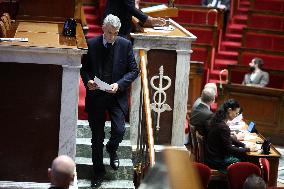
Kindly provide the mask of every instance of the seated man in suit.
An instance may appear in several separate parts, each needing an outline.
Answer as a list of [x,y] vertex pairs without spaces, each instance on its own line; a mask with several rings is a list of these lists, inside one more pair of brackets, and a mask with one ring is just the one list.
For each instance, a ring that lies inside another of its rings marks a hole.
[[64,155],[60,155],[62,156],[59,156],[53,160],[51,168],[48,169],[48,176],[51,182],[51,187],[48,189],[68,189],[71,182],[73,182],[74,178],[75,164],[73,160],[68,156]]
[[249,86],[261,87],[265,87],[269,82],[269,74],[267,73],[268,72],[262,71],[263,64],[264,64],[262,59],[260,58],[254,58],[249,64],[251,72],[245,75],[244,79],[242,83],[243,84]]
[[199,105],[191,112],[190,123],[192,125],[196,127],[196,129],[201,135],[206,136],[207,136],[208,130],[208,123],[213,114],[210,109],[210,105],[215,101],[215,93],[214,89],[210,88],[204,88],[201,95],[201,101]]
[[[206,84],[205,85],[203,89],[204,91],[205,88],[209,88],[213,90],[216,98],[217,94],[217,87],[215,83],[208,83]],[[194,111],[197,106],[201,103],[201,97],[199,97],[199,99],[198,97],[194,103],[193,103],[192,107],[192,111]]]

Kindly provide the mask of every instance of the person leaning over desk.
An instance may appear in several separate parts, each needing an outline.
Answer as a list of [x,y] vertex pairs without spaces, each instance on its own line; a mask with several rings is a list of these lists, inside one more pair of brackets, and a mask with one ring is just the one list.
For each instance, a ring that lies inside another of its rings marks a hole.
[[205,163],[211,168],[224,172],[229,165],[233,163],[245,160],[246,152],[252,151],[256,151],[257,149],[255,144],[246,145],[238,140],[234,137],[231,137],[230,127],[226,123],[230,120],[234,119],[238,114],[240,110],[240,106],[238,102],[234,99],[230,99],[221,105],[213,116],[210,122],[210,129],[207,137],[205,153]]
[[115,15],[116,16],[120,19],[121,23],[121,27],[119,33],[120,36],[127,38],[130,33],[131,29],[132,20],[132,16],[136,17],[141,22],[145,25],[150,26],[162,26],[166,24],[165,20],[161,18],[155,18],[147,15],[140,10],[135,7],[135,0],[107,0],[107,2],[104,16],[111,14]]

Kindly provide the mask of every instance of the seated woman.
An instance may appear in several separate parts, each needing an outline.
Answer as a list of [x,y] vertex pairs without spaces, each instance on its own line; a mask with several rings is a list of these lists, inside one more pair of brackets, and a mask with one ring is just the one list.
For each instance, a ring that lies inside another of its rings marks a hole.
[[234,119],[238,115],[240,110],[240,106],[238,102],[234,99],[230,99],[221,106],[219,108],[216,112],[212,118],[210,122],[211,127],[208,134],[206,143],[206,147],[205,162],[208,166],[214,169],[224,172],[229,165],[233,163],[245,160],[246,152],[252,151],[256,151],[256,144],[247,146],[243,143],[239,141],[234,137],[231,137],[230,133],[231,134],[229,126],[225,123],[230,120]]

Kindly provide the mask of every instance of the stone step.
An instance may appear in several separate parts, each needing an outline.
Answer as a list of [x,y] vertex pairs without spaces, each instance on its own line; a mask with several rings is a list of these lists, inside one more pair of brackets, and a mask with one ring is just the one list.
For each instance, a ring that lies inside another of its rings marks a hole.
[[[102,184],[98,189],[130,189],[134,189],[135,187],[133,181],[129,180],[114,180],[110,181],[106,181],[102,183]],[[92,182],[89,180],[78,180],[78,188],[81,189],[92,189]]]
[[[87,120],[78,120],[77,123],[77,138],[90,138],[92,137],[91,130],[89,126],[89,124]],[[110,121],[107,121],[105,125],[105,138],[110,138],[111,125]],[[125,136],[124,134],[124,139],[130,139],[130,127],[129,123],[126,123],[125,128],[126,126]]]
[[[118,170],[116,171],[111,168],[109,164],[110,160],[109,158],[104,158],[103,161],[107,172],[105,176],[106,180],[133,180],[133,164],[131,159],[120,159],[120,166]],[[93,178],[92,159],[90,158],[80,157],[76,157],[75,160],[78,179],[91,179]]]
[[[83,157],[90,158],[92,157],[91,142],[91,138],[77,138],[76,141],[76,157]],[[132,156],[132,149],[130,140],[123,140],[120,144],[120,145],[117,151],[118,157],[124,159],[131,158]],[[109,157],[109,156],[104,147],[104,157]],[[107,144],[108,140],[109,139],[105,139],[104,142],[105,146]]]

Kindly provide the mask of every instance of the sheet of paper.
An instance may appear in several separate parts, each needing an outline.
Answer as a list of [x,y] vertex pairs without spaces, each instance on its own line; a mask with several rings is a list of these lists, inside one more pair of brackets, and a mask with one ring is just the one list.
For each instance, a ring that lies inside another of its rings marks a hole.
[[98,85],[99,89],[104,91],[109,90],[113,89],[112,88],[111,86],[103,81],[96,77],[94,78],[94,82]]
[[152,28],[144,28],[144,32],[151,33],[169,33],[172,31],[162,30],[156,30]]
[[153,26],[154,30],[159,30],[168,31],[172,31],[176,28],[175,27],[171,25],[169,26],[158,26],[154,27]]
[[241,113],[240,115],[239,115],[232,120],[227,122],[227,126],[228,124],[230,128],[233,127],[238,127],[235,129],[241,129],[245,124],[243,121],[243,117]]

